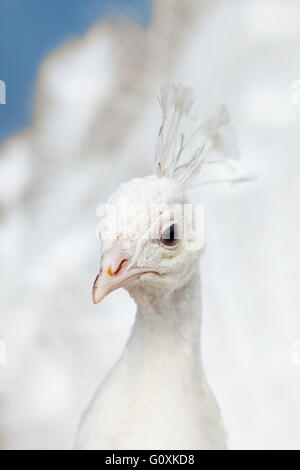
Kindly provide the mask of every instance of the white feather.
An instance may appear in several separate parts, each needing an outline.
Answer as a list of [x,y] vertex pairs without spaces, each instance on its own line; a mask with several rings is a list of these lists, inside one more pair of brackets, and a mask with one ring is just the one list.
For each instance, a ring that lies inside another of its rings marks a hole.
[[[193,89],[180,84],[167,84],[161,88],[161,93],[158,99],[162,112],[162,122],[157,141],[155,156],[155,175],[175,178],[186,187],[191,186],[191,184],[201,173],[204,164],[212,162],[218,163],[220,162],[212,159],[215,154],[219,154],[225,159],[235,159],[239,156],[236,136],[233,128],[230,124],[231,120],[229,113],[225,105],[210,105],[202,119],[195,118],[194,113],[196,104]],[[183,131],[188,126],[188,135]]]

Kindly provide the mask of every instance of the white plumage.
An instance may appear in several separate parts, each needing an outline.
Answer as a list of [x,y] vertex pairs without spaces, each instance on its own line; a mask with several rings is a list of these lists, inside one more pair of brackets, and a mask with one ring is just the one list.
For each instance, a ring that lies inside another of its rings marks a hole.
[[[159,134],[155,163],[155,175],[132,180],[120,187],[111,197],[102,213],[99,229],[103,252],[100,272],[96,279],[93,292],[94,303],[98,303],[110,292],[120,287],[125,287],[136,301],[137,313],[135,325],[123,355],[92,401],[82,420],[78,434],[76,447],[83,449],[226,449],[226,437],[217,403],[207,383],[201,361],[200,348],[201,303],[200,298],[199,262],[201,247],[193,228],[193,221],[185,216],[183,209],[187,203],[186,188],[192,184],[204,165],[215,162],[224,163],[231,155],[225,131],[230,122],[229,114],[224,106],[214,108],[199,125],[194,119],[194,98],[191,90],[181,85],[163,87],[160,102],[163,112],[163,121]],[[182,121],[189,117],[197,126],[191,138],[186,140],[182,131]],[[191,145],[200,136],[201,142],[189,155]]]

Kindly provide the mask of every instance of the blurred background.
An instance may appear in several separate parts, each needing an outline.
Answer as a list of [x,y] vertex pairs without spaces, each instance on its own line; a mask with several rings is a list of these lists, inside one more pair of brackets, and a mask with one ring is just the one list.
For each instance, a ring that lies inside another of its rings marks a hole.
[[91,301],[91,287],[99,265],[100,248],[96,233],[96,208],[122,181],[151,172],[160,112],[156,100],[160,86],[168,80],[182,81],[194,88],[200,99],[227,103],[239,137],[241,154],[240,171],[257,171],[259,180],[250,184],[209,186],[190,190],[190,200],[206,204],[206,249],[202,259],[203,313],[202,349],[207,373],[223,412],[231,449],[300,449],[300,222],[299,218],[300,184],[300,36],[300,4],[298,0],[84,0],[41,2],[37,0],[0,0],[0,79],[6,82],[6,103],[0,107],[0,449],[72,449],[78,421],[92,395],[122,351],[134,319],[135,304],[124,290],[116,291],[95,308]]

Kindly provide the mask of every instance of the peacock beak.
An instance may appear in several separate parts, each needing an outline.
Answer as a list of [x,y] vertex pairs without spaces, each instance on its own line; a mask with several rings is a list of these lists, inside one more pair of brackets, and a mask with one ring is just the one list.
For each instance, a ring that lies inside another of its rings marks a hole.
[[111,292],[126,285],[131,280],[149,272],[154,272],[146,268],[139,268],[134,266],[130,266],[131,257],[127,251],[123,249],[120,241],[116,241],[112,247],[103,254],[101,261],[100,271],[95,280],[93,288],[93,302],[96,304],[100,302]]

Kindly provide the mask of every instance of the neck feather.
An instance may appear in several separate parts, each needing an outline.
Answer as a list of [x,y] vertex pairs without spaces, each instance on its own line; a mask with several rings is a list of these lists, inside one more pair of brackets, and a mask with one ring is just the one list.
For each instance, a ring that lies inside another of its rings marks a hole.
[[201,313],[200,286],[200,278],[197,271],[185,286],[171,293],[158,291],[158,293],[149,292],[141,288],[135,290],[132,294],[137,304],[138,308],[136,320],[127,350],[128,353],[132,352],[135,356],[140,358],[141,365],[146,363],[155,361],[161,365],[167,362],[168,366],[175,360],[180,358],[185,360],[188,364],[193,364],[199,369],[201,364],[200,357],[200,335]]

